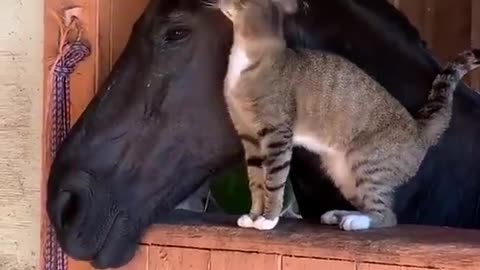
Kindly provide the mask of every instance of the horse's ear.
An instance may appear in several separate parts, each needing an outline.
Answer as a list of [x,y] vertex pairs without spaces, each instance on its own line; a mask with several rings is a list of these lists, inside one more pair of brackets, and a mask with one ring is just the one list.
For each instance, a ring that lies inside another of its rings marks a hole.
[[279,6],[282,11],[287,14],[293,14],[297,12],[298,6],[298,0],[271,0],[278,6]]

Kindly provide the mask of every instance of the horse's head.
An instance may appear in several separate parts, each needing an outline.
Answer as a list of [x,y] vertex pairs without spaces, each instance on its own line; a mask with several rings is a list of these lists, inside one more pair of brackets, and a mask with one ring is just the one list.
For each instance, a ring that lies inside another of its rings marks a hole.
[[161,1],[153,0],[136,24],[126,49],[101,90],[75,125],[54,161],[48,185],[48,212],[58,234],[58,238],[67,253],[79,259],[92,260],[98,267],[119,265],[130,259],[141,234],[157,212],[172,208],[200,185],[215,171],[240,154],[241,149],[224,108],[222,88],[231,38],[231,26],[228,21],[220,12],[205,8],[198,1],[186,0],[175,0]]

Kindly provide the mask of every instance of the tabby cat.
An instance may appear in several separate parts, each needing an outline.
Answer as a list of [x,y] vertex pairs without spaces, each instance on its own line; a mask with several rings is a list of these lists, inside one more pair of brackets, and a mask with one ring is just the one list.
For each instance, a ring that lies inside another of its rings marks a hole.
[[439,74],[434,81],[427,102],[415,118],[378,83],[361,69],[344,58],[331,53],[305,50],[292,50],[287,48],[283,33],[283,16],[297,11],[297,0],[218,0],[217,6],[233,23],[234,35],[224,93],[230,116],[243,144],[248,171],[252,203],[250,213],[239,218],[237,224],[242,227],[253,227],[260,230],[269,230],[274,228],[278,222],[291,158],[293,145],[303,146],[321,157],[321,164],[344,196],[356,207],[358,211],[331,210],[321,217],[322,223],[339,225],[341,229],[350,231],[393,226],[397,224],[396,216],[392,209],[394,189],[415,175],[429,148],[436,143],[448,126],[451,117],[453,93],[459,82],[466,73],[480,65],[480,50],[475,49],[462,53]]

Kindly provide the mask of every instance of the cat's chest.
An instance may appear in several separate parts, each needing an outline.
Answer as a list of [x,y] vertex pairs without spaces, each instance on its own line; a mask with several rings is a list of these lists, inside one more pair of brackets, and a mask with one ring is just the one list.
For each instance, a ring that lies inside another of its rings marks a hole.
[[248,57],[246,51],[242,47],[234,45],[231,50],[226,78],[225,84],[226,82],[227,91],[233,91],[237,85],[240,78],[241,74],[244,70],[248,68],[251,63],[250,59]]

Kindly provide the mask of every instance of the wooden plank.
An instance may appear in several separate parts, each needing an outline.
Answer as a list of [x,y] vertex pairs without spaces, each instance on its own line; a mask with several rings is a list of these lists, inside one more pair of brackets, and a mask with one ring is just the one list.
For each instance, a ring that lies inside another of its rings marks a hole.
[[364,263],[360,263],[359,265],[358,263],[356,270],[426,270],[428,269],[433,270],[433,268],[415,267],[404,266],[390,265],[378,264]]
[[351,261],[345,261],[325,260],[306,258],[298,258],[285,256],[283,259],[283,270],[314,270],[321,269],[352,270],[356,270],[356,264]]
[[239,252],[215,251],[211,251],[211,261],[210,270],[246,270],[244,269],[253,270],[281,270],[281,256],[277,255],[266,254],[262,254]]
[[471,30],[471,0],[444,0],[440,1],[436,0],[429,0],[434,2],[433,23],[433,34],[431,43],[431,47],[436,56],[443,62],[450,60],[461,51],[464,50],[470,46]]
[[148,268],[136,268],[134,269],[165,270],[205,270],[209,269],[210,254],[209,251],[204,250],[184,248],[166,247],[150,247],[149,257]]
[[159,245],[170,245],[174,242],[176,247],[184,247],[232,251],[254,252],[314,258],[401,265],[448,269],[463,269],[467,267],[476,267],[480,269],[480,232],[475,230],[463,230],[440,227],[410,226],[403,225],[394,228],[371,230],[360,232],[342,232],[335,226],[326,226],[307,224],[301,221],[282,219],[278,227],[274,231],[263,232],[251,229],[238,229],[235,224],[235,217],[229,217],[210,214],[196,214],[177,211],[169,217],[165,217],[164,224],[160,226],[154,226],[144,239],[144,243]]

